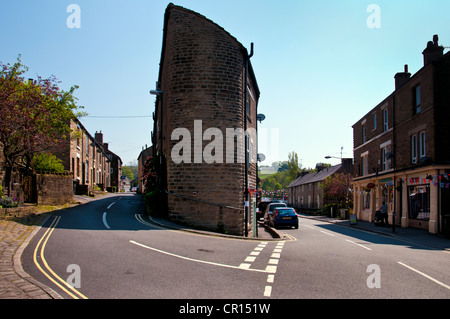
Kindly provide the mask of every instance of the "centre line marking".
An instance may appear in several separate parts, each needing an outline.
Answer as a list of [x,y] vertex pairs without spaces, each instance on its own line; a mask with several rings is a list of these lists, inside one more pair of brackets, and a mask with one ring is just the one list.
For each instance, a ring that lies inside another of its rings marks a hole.
[[105,212],[104,211],[102,219],[104,224],[106,228],[110,229],[110,227],[107,222],[106,219],[106,217],[107,213]]
[[336,236],[333,234],[329,233],[325,231],[320,231],[323,233],[330,236]]
[[346,241],[352,243],[368,250],[372,250],[372,249],[367,247],[363,245],[347,239]]
[[397,263],[415,272],[432,281],[440,285],[445,288],[449,289],[450,291],[450,286],[447,285],[441,282],[426,274],[416,269],[401,262],[399,262]]
[[107,208],[108,209],[109,209],[117,202],[114,202],[110,204]]

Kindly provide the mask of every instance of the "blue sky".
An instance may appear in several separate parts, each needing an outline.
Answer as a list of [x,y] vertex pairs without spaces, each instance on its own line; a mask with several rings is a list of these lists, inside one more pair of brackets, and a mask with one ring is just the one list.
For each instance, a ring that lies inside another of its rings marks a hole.
[[[266,115],[266,120],[258,126],[270,132],[279,131],[278,154],[272,154],[270,144],[266,149],[267,165],[274,160],[287,160],[288,152],[297,151],[303,167],[314,167],[317,162],[339,163],[338,159],[325,160],[324,155],[339,157],[342,146],[344,157],[353,157],[352,125],[394,90],[394,75],[408,63],[411,74],[417,72],[423,65],[422,52],[435,33],[439,35],[440,44],[450,47],[449,0],[408,1],[404,0],[388,1],[369,0],[318,1],[282,0],[277,1],[235,0],[220,1],[202,0],[181,0],[172,2],[198,12],[222,26],[247,48],[254,42],[255,52],[252,62],[261,92],[258,112]],[[153,114],[155,98],[148,93],[157,80],[161,50],[164,10],[170,1],[152,0],[109,1],[99,0],[24,0],[8,1],[2,0],[0,15],[0,62],[14,63],[18,54],[22,54],[22,62],[29,67],[29,77],[54,75],[62,82],[61,87],[66,89],[75,84],[81,86],[76,92],[79,102],[91,116],[142,116],[137,118],[108,118],[88,117],[80,120],[92,134],[101,130],[112,151],[118,154],[126,164],[136,160],[143,146],[150,145],[150,136],[153,126],[151,118],[145,116]],[[68,28],[66,21],[71,13],[65,11],[71,3],[79,5],[81,28]],[[366,21],[373,12],[366,12],[369,4],[376,4],[380,9],[380,28],[369,28]]]

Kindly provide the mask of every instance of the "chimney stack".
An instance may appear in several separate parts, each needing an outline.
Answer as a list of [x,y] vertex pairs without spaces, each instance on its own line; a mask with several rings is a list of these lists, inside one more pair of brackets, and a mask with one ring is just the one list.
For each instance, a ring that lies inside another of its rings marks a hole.
[[438,35],[434,35],[433,37],[433,41],[428,41],[426,49],[422,52],[422,53],[424,57],[424,66],[428,65],[429,64],[433,61],[443,56],[444,47],[443,46],[439,46],[438,41]]
[[410,79],[411,75],[408,71],[408,65],[405,65],[404,68],[404,72],[400,72],[395,75],[395,90],[399,89],[400,88]]
[[101,145],[103,145],[103,135],[101,131],[98,133],[97,131],[95,134],[95,140]]

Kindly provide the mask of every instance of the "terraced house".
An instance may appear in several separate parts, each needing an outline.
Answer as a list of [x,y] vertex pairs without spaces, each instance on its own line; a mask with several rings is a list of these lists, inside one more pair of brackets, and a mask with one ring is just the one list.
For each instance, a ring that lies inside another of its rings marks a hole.
[[426,229],[431,233],[450,233],[450,92],[450,52],[444,53],[444,47],[439,45],[436,34],[423,51],[423,67],[414,74],[410,74],[406,64],[404,71],[395,74],[395,90],[380,103],[353,125],[355,174],[354,183],[354,211],[359,219],[373,221],[376,212],[384,202],[388,205],[389,223],[394,222],[402,227],[413,227]]
[[68,138],[67,142],[64,147],[52,149],[51,152],[61,159],[65,170],[71,172],[73,180],[73,188],[75,194],[90,194],[95,189],[111,191],[119,191],[121,171],[121,158],[108,149],[108,144],[103,142],[103,135],[101,131],[92,136],[82,124],[79,120],[75,119],[70,124],[71,130],[73,131],[72,136]]

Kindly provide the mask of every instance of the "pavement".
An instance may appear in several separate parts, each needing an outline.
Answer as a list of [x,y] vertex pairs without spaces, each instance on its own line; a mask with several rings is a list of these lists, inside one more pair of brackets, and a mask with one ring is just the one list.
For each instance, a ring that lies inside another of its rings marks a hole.
[[[0,299],[54,299],[59,297],[50,288],[38,282],[22,270],[21,262],[21,254],[31,240],[51,213],[46,213],[20,218],[0,219]],[[350,224],[349,220],[344,220],[322,216],[315,216],[304,214],[298,214],[302,218],[315,219],[345,227],[354,228],[396,238],[408,242],[438,249],[450,251],[450,239],[439,235],[434,235],[420,229],[396,227],[394,232],[391,226],[376,226],[372,222],[358,221],[354,224]],[[289,239],[289,235],[275,229],[265,226],[259,221],[258,226],[258,237],[251,235],[246,240],[280,240]],[[186,231],[199,233],[213,236],[243,238],[242,237],[197,230],[176,224],[164,219],[151,217],[151,221],[165,227]],[[78,198],[80,205],[95,199],[85,198]]]

